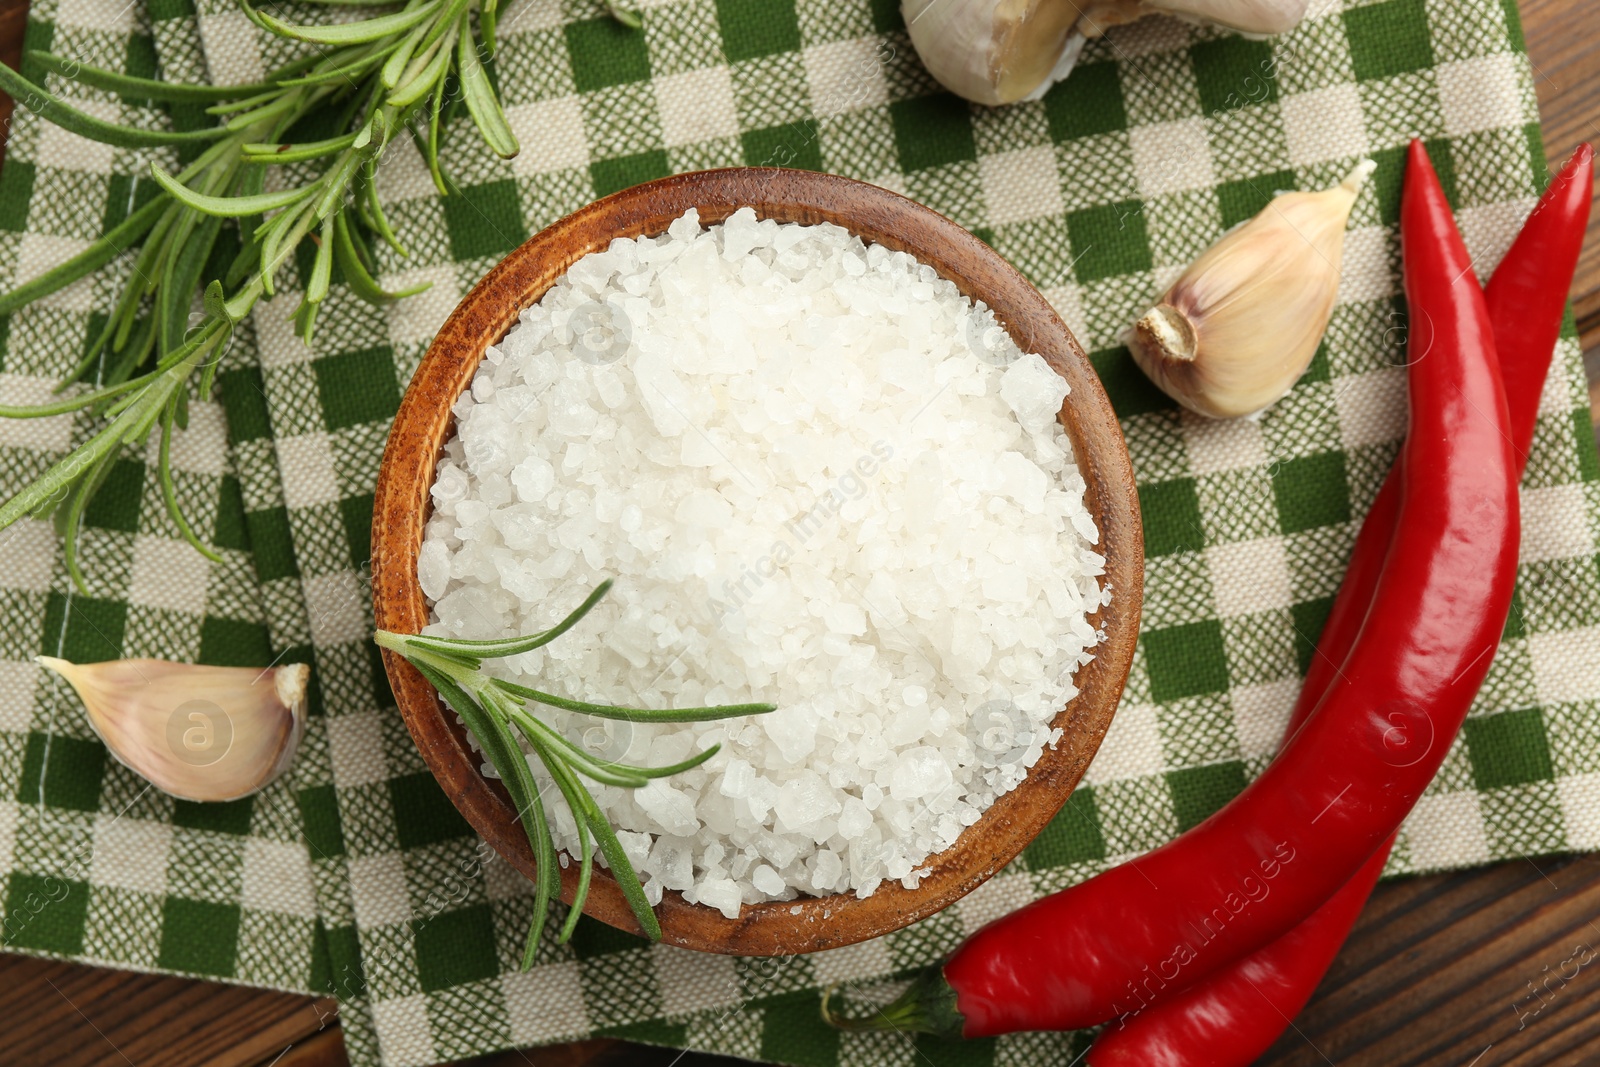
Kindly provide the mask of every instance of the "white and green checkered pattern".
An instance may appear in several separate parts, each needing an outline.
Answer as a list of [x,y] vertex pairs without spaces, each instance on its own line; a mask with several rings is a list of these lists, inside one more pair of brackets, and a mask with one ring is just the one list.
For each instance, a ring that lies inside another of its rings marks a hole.
[[[210,571],[190,559],[133,474],[97,509],[88,543],[97,597],[71,597],[48,529],[26,526],[0,549],[9,607],[2,728],[7,817],[8,919],[69,874],[85,888],[38,910],[11,947],[300,988],[337,988],[353,1060],[411,1066],[598,1032],[801,1064],[1067,1064],[1084,1046],[1080,1035],[1027,1035],[961,1045],[833,1033],[816,1020],[819,986],[890,979],[933,960],[986,920],[1165,840],[1206,817],[1260,770],[1272,752],[1355,534],[1404,432],[1403,322],[1395,226],[1404,143],[1426,138],[1482,275],[1499,259],[1545,178],[1530,73],[1511,0],[1315,0],[1306,25],[1278,42],[1256,42],[1157,18],[1091,43],[1073,77],[1039,102],[986,112],[939,92],[911,53],[893,0],[652,0],[640,34],[616,26],[593,0],[524,0],[505,9],[497,79],[524,151],[510,163],[492,159],[463,124],[447,140],[445,166],[459,191],[441,199],[409,143],[387,158],[382,189],[411,257],[382,262],[392,286],[432,280],[431,291],[379,314],[334,287],[313,350],[292,339],[293,279],[235,344],[221,388],[226,417],[205,414],[216,442],[186,452],[184,489],[230,558]],[[977,231],[1046,291],[1095,360],[1128,436],[1146,522],[1146,625],[1121,711],[1084,784],[1048,830],[1003,874],[941,915],[881,940],[804,958],[753,960],[686,954],[585,922],[569,948],[546,943],[532,973],[513,967],[531,904],[527,883],[483,848],[432,781],[398,719],[371,645],[365,576],[372,486],[390,416],[432,333],[472,282],[529,234],[601,194],[678,170],[766,162],[839,171],[905,192]],[[1462,740],[1407,826],[1389,869],[1399,874],[1600,845],[1600,574],[1595,570],[1600,488],[1577,342],[1569,329],[1551,373],[1526,484],[1521,587],[1501,651]],[[1210,423],[1182,413],[1143,380],[1115,336],[1196,254],[1281,189],[1326,187],[1369,154],[1381,168],[1354,211],[1338,311],[1321,352],[1293,393],[1258,421]],[[24,663],[63,634],[78,658],[156,650],[182,659],[287,655],[315,661],[319,712],[293,780],[233,814],[133,797],[140,783],[104,759],[72,702]],[[47,0],[35,8],[30,43],[125,57],[128,68],[231,81],[254,78],[276,61],[229,0],[156,0],[121,11],[114,0]],[[143,156],[106,152],[37,126],[18,134],[0,178],[0,281],[39,270],[123,209]],[[0,385],[8,399],[42,395],[111,288],[95,281],[4,324]],[[12,485],[84,428],[0,425]],[[214,938],[170,935],[218,909],[238,916],[227,968]],[[267,905],[252,872],[276,861],[300,895]],[[98,104],[133,122],[165,119],[105,97]],[[86,874],[71,866],[74,842],[93,840]]]
[[[0,865],[7,873],[3,940],[8,948],[132,968],[160,970],[299,991],[327,986],[327,969],[294,781],[283,781],[256,797],[223,806],[173,801],[107,756],[68,686],[30,662],[40,652],[82,661],[144,656],[248,666],[269,663],[277,643],[265,623],[238,474],[230,451],[223,405],[197,403],[174,449],[177,495],[224,558],[212,565],[187,544],[165,513],[155,477],[155,449],[123,455],[88,513],[83,543],[88,596],[68,581],[54,531],[46,522],[24,521],[0,534],[0,595],[5,603],[0,655]],[[0,276],[7,285],[55,264],[125,216],[147,191],[149,160],[174,161],[170,153],[117,151],[63,133],[18,108],[0,184]],[[41,401],[103,320],[121,264],[0,322],[0,393],[10,403]],[[171,34],[140,5],[45,0],[32,10],[27,43],[142,74],[152,74]],[[0,489],[9,495],[84,436],[90,425],[70,416],[0,427]],[[63,83],[54,85],[101,117],[137,126],[161,126],[172,120],[163,110]],[[196,48],[189,46],[191,75],[205,73]],[[173,49],[168,70],[185,55]]]

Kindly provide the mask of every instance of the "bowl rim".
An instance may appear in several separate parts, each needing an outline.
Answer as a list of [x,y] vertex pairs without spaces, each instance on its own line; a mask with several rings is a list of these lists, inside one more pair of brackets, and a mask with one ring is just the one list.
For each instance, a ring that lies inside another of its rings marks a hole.
[[[895,192],[842,176],[781,168],[750,167],[691,172],[652,181],[606,196],[548,226],[511,252],[465,295],[435,336],[405,392],[388,438],[375,487],[372,539],[373,610],[378,629],[416,634],[427,621],[429,611],[415,572],[439,453],[455,426],[451,407],[472,379],[487,346],[496,342],[575,260],[616,238],[658,233],[693,206],[703,225],[719,222],[743,205],[779,221],[835,222],[866,240],[908,252],[991,308],[1024,351],[1040,353],[1071,389],[1058,417],[1072,440],[1089,508],[1097,523],[1113,600],[1090,619],[1105,635],[1092,661],[1074,674],[1079,693],[1051,721],[1064,732],[1056,748],[1047,748],[1021,784],[1001,797],[947,849],[923,862],[932,872],[912,891],[889,879],[865,899],[851,893],[744,905],[734,920],[669,890],[656,910],[666,943],[700,951],[756,956],[796,954],[849,945],[899,929],[948,907],[997,873],[1032,841],[1069,798],[1108,729],[1132,663],[1142,601],[1143,535],[1132,468],[1116,416],[1088,358],[1044,296],[999,254],[959,224]],[[402,657],[385,649],[381,658],[399,710],[428,768],[472,828],[525,877],[533,878],[534,855],[503,786],[482,776],[461,725],[429,684]],[[584,912],[624,931],[641,932],[609,870],[597,864]],[[570,903],[578,874],[574,863],[562,870],[562,899]]]

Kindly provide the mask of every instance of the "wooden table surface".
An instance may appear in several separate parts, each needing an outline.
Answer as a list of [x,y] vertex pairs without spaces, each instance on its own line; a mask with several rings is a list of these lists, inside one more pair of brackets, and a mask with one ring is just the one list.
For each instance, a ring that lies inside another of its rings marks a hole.
[[[1464,872],[1381,885],[1313,1001],[1261,1064],[1356,1067],[1522,1067],[1600,1063],[1600,966],[1570,971],[1563,962],[1600,942],[1600,855],[1572,859],[1520,861]],[[339,1067],[347,1064],[333,1001],[0,954],[0,1063],[164,1067]],[[1520,0],[1552,166],[1582,140],[1600,140],[1600,15],[1589,0]],[[708,1067],[735,1061],[602,1040],[501,1054],[474,1061],[474,1067]],[[1600,216],[1597,210],[1573,294],[1593,400],[1600,400]],[[26,0],[0,0],[0,59],[15,65],[25,18]]]

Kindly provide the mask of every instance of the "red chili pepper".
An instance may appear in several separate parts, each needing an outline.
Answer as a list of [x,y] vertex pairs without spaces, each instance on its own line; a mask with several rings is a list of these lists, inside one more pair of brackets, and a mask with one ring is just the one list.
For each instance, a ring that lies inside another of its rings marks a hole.
[[[1486,288],[1485,296],[1494,328],[1518,460],[1525,465],[1536,423],[1539,399],[1565,315],[1566,304],[1587,228],[1593,189],[1593,147],[1583,143],[1546,190]],[[1398,507],[1399,478],[1392,472],[1370,508],[1339,594],[1324,627],[1290,722],[1302,722],[1337,671],[1344,652],[1353,644],[1377,581]],[[1369,590],[1366,596],[1348,596],[1351,587]]]
[[[1563,322],[1568,296],[1586,235],[1593,193],[1593,145],[1583,143],[1548,187],[1505,258],[1518,267],[1496,269],[1486,290],[1487,305],[1499,345],[1503,331],[1506,339],[1501,359],[1537,363],[1539,372],[1507,376],[1505,386],[1508,405],[1513,411],[1528,410],[1536,413],[1550,359]],[[1525,465],[1535,426],[1532,418],[1525,425],[1515,424],[1515,446],[1521,462]]]
[[1432,181],[1410,181],[1401,213],[1414,350],[1426,354],[1410,362],[1410,431],[1403,449],[1407,469],[1430,474],[1406,482],[1390,556],[1394,563],[1382,613],[1373,613],[1317,711],[1261,776],[1214,816],[1162,848],[988,924],[887,1008],[855,1026],[926,1030],[975,1037],[1024,1030],[1084,1028],[1132,1011],[1170,985],[1187,985],[1286,933],[1338,891],[1396,829],[1432,779],[1449,748],[1430,739],[1454,736],[1487,672],[1512,597],[1518,540],[1517,481],[1487,308],[1441,189],[1418,145],[1410,163]]
[[[1101,1034],[1086,1058],[1090,1067],[1245,1067],[1266,1051],[1307,1003],[1345,941],[1384,866],[1393,843],[1392,837],[1345,887],[1289,934]],[[1582,145],[1548,188],[1488,284],[1486,295],[1507,397],[1513,442],[1520,466],[1526,464],[1543,389],[1587,227],[1593,185],[1592,146]],[[1383,560],[1393,533],[1402,474],[1397,462],[1363,524],[1352,559],[1286,731],[1290,736],[1313,710],[1352,645],[1377,591]]]
[[1096,1040],[1085,1059],[1085,1067],[1248,1067],[1278,1039],[1289,1021],[1302,1010],[1338,952],[1382,872],[1394,840],[1392,836],[1345,886],[1308,918],[1276,940],[1176,994],[1125,1020],[1125,1024],[1111,1023]]

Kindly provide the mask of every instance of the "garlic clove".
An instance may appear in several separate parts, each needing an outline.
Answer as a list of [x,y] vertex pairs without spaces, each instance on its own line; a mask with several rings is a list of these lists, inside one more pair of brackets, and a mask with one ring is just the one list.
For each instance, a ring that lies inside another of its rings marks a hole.
[[1108,28],[1160,13],[1221,26],[1249,36],[1279,35],[1294,29],[1305,17],[1310,0],[902,0],[902,11],[911,41],[927,69],[947,89],[973,102],[991,106],[1036,99],[1071,72],[1087,38],[1101,37]]
[[253,794],[275,780],[291,763],[304,729],[309,668],[301,663],[262,669],[217,667],[147,659],[122,660],[82,665],[40,655],[36,660],[68,681],[81,698],[93,727],[113,756],[163,791],[184,800],[227,801]]
[[1080,32],[1075,31],[1068,37],[1065,45],[1054,66],[1037,86],[1020,99],[1027,101],[1036,101],[1042,99],[1055,84],[1066,79],[1074,69],[1088,39]]
[[1140,0],[1085,0],[1077,5],[1080,9],[1077,30],[1090,38],[1100,38],[1112,27],[1138,21],[1155,13],[1154,8]]
[[1083,11],[1077,28],[1088,37],[1100,37],[1109,27],[1136,21],[1151,14],[1167,14],[1188,20],[1212,24],[1250,36],[1278,35],[1292,31],[1304,20],[1310,0],[1088,0],[1080,5]]
[[1359,164],[1341,184],[1320,192],[1279,194],[1261,213],[1230,231],[1185,271],[1156,306],[1137,321],[1124,337],[1137,364],[1162,390],[1189,409],[1211,418],[1231,418],[1256,414],[1285,395],[1308,366],[1327,327],[1338,292],[1344,233],[1355,199],[1377,165],[1370,159]]
[[1153,10],[1219,26],[1244,34],[1262,37],[1288,33],[1304,21],[1310,0],[1145,0]]
[[1266,36],[1288,33],[1298,27],[1305,17],[1310,0],[1146,0],[1147,5],[1157,11],[1197,20],[1233,30],[1242,34]]
[[1080,11],[1070,0],[903,0],[902,11],[911,40],[928,71],[945,87],[968,100],[991,106],[1019,101],[1067,74],[1083,41],[1072,32]]

